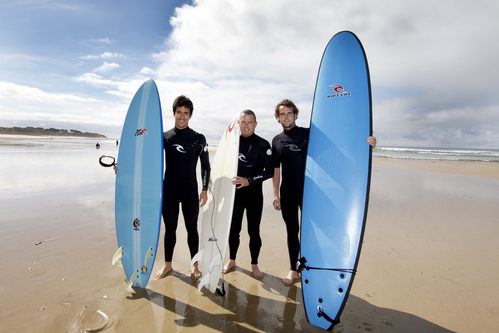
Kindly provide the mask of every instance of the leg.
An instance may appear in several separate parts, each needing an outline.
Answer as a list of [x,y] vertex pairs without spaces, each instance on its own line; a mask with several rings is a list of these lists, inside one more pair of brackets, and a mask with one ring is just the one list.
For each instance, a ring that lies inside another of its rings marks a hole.
[[281,206],[282,214],[285,224],[286,224],[288,249],[290,264],[290,271],[285,279],[283,279],[283,283],[288,286],[294,283],[298,278],[298,273],[296,270],[296,263],[298,260],[300,247],[299,238],[299,223],[298,212],[299,202],[293,198],[285,197],[281,197]]
[[162,210],[165,227],[164,246],[165,258],[165,262],[163,266],[154,276],[157,280],[165,277],[172,271],[172,260],[173,252],[176,242],[176,231],[178,220],[179,206],[179,202],[175,200],[164,200]]
[[246,213],[248,225],[248,232],[250,240],[249,245],[251,257],[251,261],[253,273],[254,277],[259,280],[263,277],[263,273],[259,270],[258,263],[258,259],[262,243],[260,235],[260,224],[262,215],[263,203],[263,196],[261,192],[254,194],[247,207]]
[[240,194],[242,193],[236,190],[236,194],[234,202],[233,212],[229,236],[229,256],[230,260],[226,263],[223,269],[223,273],[226,274],[234,270],[235,270],[236,264],[235,260],[240,242],[240,231],[242,226],[242,222],[245,206],[245,198]]
[[[192,259],[198,251],[199,247],[199,236],[197,228],[197,221],[199,213],[199,205],[197,195],[195,192],[194,194],[190,199],[182,201],[182,211],[184,218],[186,228],[187,232],[187,241],[190,253]],[[201,273],[198,268],[198,263],[196,262],[191,268],[191,276],[197,279],[201,277]]]

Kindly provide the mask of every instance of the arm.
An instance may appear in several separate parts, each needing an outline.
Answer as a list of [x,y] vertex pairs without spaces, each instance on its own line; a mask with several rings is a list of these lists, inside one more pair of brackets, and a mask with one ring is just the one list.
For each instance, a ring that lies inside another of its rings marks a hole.
[[273,205],[276,210],[280,210],[281,208],[279,193],[280,179],[280,168],[275,168],[274,171],[274,175],[272,180],[273,186],[274,198]]
[[208,185],[210,177],[210,171],[211,171],[209,159],[209,155],[206,141],[203,135],[202,139],[201,150],[200,154],[201,168],[202,189],[199,200],[201,207],[205,205],[207,201],[207,195]]

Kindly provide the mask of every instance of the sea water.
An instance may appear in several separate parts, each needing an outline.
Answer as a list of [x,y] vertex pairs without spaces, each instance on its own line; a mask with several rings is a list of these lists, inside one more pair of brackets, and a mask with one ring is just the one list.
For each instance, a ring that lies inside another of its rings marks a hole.
[[455,161],[471,161],[494,162],[499,162],[499,150],[485,149],[460,149],[438,148],[408,147],[379,147],[379,146],[374,149],[374,156],[381,157],[404,159],[417,159],[432,160]]
[[[20,195],[42,193],[48,191],[62,191],[92,184],[97,186],[113,187],[115,178],[112,168],[104,168],[99,165],[98,160],[101,155],[110,155],[116,157],[118,153],[118,147],[114,139],[58,137],[36,137],[0,135],[0,198],[10,198]],[[95,147],[98,142],[101,148]]]

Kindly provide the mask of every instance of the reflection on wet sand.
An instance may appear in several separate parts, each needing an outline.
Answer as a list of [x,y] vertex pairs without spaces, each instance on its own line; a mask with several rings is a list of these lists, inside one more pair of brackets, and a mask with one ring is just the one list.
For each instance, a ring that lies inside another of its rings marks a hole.
[[[262,247],[259,266],[264,274],[262,281],[254,280],[251,270],[249,250],[242,247],[238,253],[236,270],[224,276],[227,295],[222,297],[207,291],[197,292],[197,282],[190,279],[190,258],[187,246],[176,246],[173,262],[174,273],[161,280],[150,280],[147,289],[128,294],[123,270],[110,265],[116,246],[114,223],[114,172],[99,165],[94,144],[37,149],[21,146],[0,146],[0,267],[8,268],[0,286],[0,332],[80,332],[82,328],[95,328],[104,323],[98,309],[110,317],[104,332],[200,332],[319,332],[306,321],[300,283],[290,288],[283,286],[281,279],[288,269],[285,226],[279,213],[272,208],[271,201],[266,199],[261,227]],[[498,306],[489,300],[499,298],[499,289],[494,287],[499,275],[499,268],[489,262],[497,262],[499,252],[497,243],[499,207],[497,203],[499,165],[495,163],[441,164],[383,160],[375,160],[368,220],[357,276],[339,325],[333,332],[450,332],[499,331],[495,314],[499,312]],[[163,262],[163,245],[159,246],[155,264],[158,268]],[[187,238],[183,222],[179,221],[178,240]],[[271,182],[264,185],[265,198],[272,198]],[[101,146],[101,151],[116,150],[113,143]],[[241,232],[241,244],[248,244],[247,233]],[[80,314],[87,305],[84,319]],[[464,238],[470,246],[462,247]]]

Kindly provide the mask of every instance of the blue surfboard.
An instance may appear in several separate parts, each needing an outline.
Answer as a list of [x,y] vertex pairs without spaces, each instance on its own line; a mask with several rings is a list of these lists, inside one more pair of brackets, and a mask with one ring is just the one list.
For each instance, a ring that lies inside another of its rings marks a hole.
[[371,164],[371,148],[366,140],[372,133],[371,97],[369,73],[366,57],[359,39],[352,32],[344,31],[333,36],[324,52],[318,74],[312,111],[304,190],[301,233],[301,277],[303,297],[307,318],[311,324],[329,330],[338,322],[351,288],[358,263],[366,219],[370,184]]
[[113,259],[113,263],[121,263],[130,286],[145,288],[148,282],[154,263],[159,237],[161,219],[163,176],[163,131],[160,101],[156,84],[152,79],[144,83],[135,94],[128,110],[122,131],[118,159],[118,169],[116,177],[115,198],[115,208],[116,230],[118,245],[118,251]]

